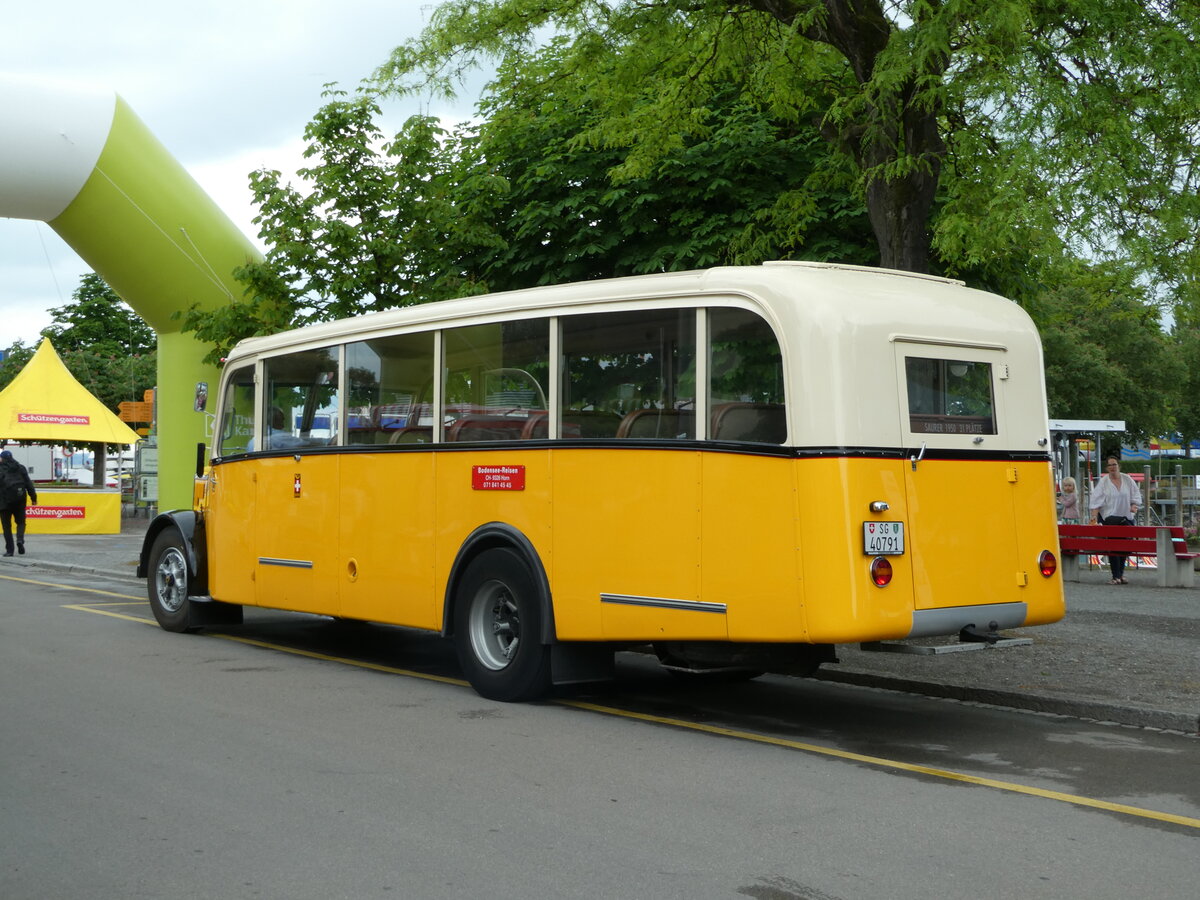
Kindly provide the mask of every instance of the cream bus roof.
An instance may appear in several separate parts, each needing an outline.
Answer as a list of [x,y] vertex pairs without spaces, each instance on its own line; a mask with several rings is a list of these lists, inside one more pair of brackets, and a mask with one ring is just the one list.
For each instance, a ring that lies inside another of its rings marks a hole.
[[848,324],[868,323],[901,331],[921,323],[942,333],[960,334],[963,327],[990,335],[1008,319],[1022,331],[1028,330],[1028,318],[1016,305],[998,296],[964,287],[962,282],[933,276],[875,268],[811,262],[768,262],[761,266],[729,267],[608,279],[503,292],[377,312],[242,341],[232,351],[228,360],[300,346],[322,346],[374,333],[457,325],[479,318],[523,317],[532,311],[556,309],[583,312],[577,308],[621,302],[655,304],[673,300],[705,297],[707,302],[719,302],[719,297],[748,299],[751,306],[829,326],[842,319]]

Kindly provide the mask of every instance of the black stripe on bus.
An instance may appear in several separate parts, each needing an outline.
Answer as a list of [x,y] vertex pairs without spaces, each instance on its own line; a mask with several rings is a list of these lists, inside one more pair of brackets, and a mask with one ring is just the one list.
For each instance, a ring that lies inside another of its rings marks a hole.
[[252,458],[271,458],[351,453],[467,452],[504,452],[583,449],[697,451],[803,459],[827,458],[905,460],[921,455],[921,460],[1047,462],[1051,459],[1046,451],[1028,451],[926,448],[922,456],[920,448],[854,446],[820,446],[798,447],[747,442],[705,441],[682,439],[655,440],[645,439],[606,438],[602,439],[546,439],[510,441],[395,444],[355,444],[336,446],[306,447],[218,457],[213,462],[220,463]]

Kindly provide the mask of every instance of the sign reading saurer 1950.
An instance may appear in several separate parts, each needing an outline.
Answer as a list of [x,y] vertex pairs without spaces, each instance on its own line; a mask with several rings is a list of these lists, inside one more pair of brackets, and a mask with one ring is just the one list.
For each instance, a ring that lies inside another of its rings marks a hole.
[[472,466],[472,486],[474,490],[520,491],[525,490],[525,465],[492,465],[490,466]]

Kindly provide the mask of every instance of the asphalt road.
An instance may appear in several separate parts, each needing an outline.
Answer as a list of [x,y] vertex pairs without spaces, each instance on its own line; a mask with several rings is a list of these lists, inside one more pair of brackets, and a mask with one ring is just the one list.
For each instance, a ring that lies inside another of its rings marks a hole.
[[319,618],[257,611],[225,635],[177,636],[147,625],[149,610],[128,584],[80,581],[70,590],[33,583],[69,580],[29,571],[0,578],[0,894],[6,898],[642,898],[759,898],[763,900],[850,900],[854,898],[1193,897],[1200,866],[1200,739],[815,681],[777,678],[718,688],[679,684],[645,659],[623,656],[618,683],[536,704],[508,705],[482,700],[460,681],[449,647],[433,637],[393,628],[338,625]]

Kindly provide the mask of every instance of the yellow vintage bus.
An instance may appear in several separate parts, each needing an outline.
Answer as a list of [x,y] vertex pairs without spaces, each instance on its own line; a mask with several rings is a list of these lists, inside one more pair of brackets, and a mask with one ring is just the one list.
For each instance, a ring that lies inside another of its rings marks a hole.
[[557,684],[605,677],[618,648],[652,645],[665,665],[684,672],[780,671],[807,674],[834,658],[834,645],[940,635],[995,641],[998,630],[1054,622],[1064,614],[1040,341],[1030,318],[1013,302],[942,278],[840,265],[788,262],[552,286],[381,312],[244,341],[233,350],[223,370],[213,445],[197,482],[195,509],[162,513],[149,527],[140,563],[155,617],[169,631],[240,622],[242,606],[258,606],[425,629],[452,638],[467,679],[480,694],[498,700],[533,699]]

